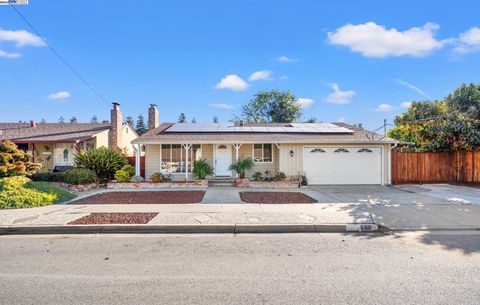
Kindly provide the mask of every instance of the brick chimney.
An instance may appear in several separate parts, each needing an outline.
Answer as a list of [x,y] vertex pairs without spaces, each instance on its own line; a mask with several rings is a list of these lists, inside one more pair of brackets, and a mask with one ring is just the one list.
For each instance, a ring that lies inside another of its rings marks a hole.
[[122,152],[121,145],[122,147],[122,121],[123,123],[122,113],[120,109],[120,104],[114,101],[113,106],[113,107],[111,111],[111,125],[110,146],[111,148],[120,152]]
[[159,115],[158,111],[157,106],[156,104],[150,104],[150,106],[148,110],[148,129],[150,130],[158,127],[159,125]]
[[31,128],[35,128],[36,126],[36,124],[34,120],[30,120],[30,126]]

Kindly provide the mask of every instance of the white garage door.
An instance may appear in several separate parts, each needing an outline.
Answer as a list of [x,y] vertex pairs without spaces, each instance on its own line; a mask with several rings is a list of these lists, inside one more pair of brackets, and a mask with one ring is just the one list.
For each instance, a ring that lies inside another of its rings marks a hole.
[[355,147],[304,147],[304,153],[305,171],[309,184],[382,184],[382,168],[381,163],[382,161],[381,148]]

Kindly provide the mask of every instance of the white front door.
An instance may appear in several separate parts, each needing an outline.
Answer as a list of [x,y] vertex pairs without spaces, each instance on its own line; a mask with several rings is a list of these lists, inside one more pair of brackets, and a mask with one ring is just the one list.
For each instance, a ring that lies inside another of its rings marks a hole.
[[229,169],[230,166],[232,161],[232,156],[231,145],[229,144],[217,144],[215,147],[215,175],[218,176],[231,176],[231,172]]

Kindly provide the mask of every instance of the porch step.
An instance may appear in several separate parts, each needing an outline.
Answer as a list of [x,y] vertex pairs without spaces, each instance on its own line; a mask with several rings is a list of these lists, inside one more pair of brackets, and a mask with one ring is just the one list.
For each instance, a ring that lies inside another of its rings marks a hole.
[[231,178],[216,177],[210,180],[209,181],[209,187],[230,187],[234,186],[234,182],[235,180]]

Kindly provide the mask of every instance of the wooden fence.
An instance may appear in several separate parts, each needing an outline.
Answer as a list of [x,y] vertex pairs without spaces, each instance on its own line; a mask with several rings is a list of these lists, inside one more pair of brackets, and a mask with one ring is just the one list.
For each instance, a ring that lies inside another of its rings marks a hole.
[[459,151],[455,152],[392,152],[392,184],[419,183],[439,183],[462,184],[480,184],[480,151]]
[[[140,163],[141,164],[140,171],[141,176],[145,178],[145,156],[141,156]],[[135,157],[127,157],[129,164],[132,164],[130,165],[135,166]]]

